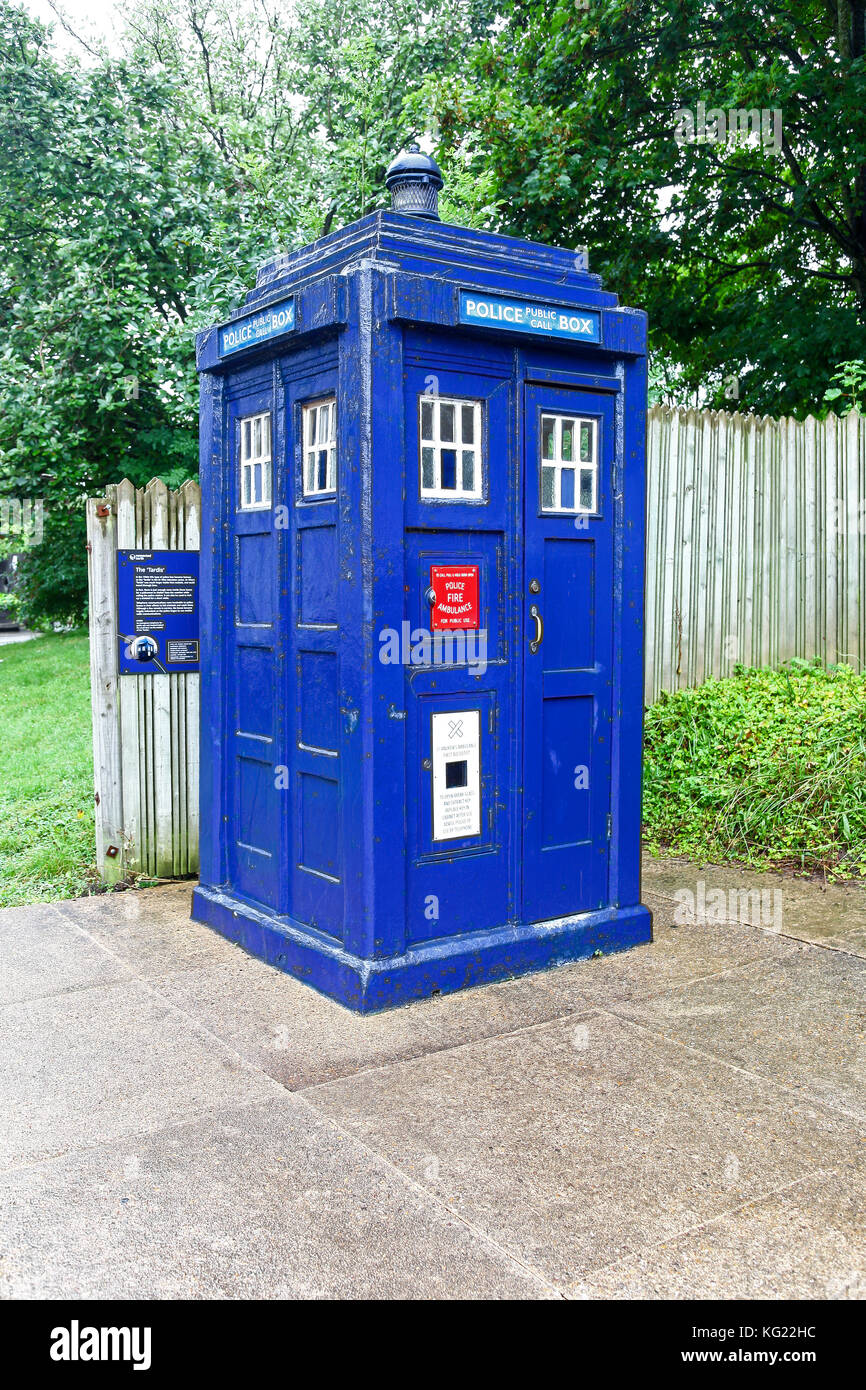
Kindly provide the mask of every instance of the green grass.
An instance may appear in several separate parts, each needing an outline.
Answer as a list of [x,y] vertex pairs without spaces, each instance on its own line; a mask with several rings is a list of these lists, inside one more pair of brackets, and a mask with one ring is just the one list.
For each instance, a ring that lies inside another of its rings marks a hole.
[[737,668],[732,678],[708,681],[698,688],[664,696],[647,711],[644,796],[645,843],[652,851],[674,853],[709,862],[740,861],[755,867],[788,867],[837,879],[866,876],[866,678],[847,666],[823,667],[820,662],[795,662],[774,671]]
[[0,906],[78,896],[93,886],[95,869],[93,786],[88,638],[86,632],[47,636],[18,644],[0,645]]

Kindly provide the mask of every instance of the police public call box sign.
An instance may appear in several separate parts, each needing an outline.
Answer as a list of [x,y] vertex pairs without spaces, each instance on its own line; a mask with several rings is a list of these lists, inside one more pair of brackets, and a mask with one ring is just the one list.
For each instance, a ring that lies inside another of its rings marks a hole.
[[225,356],[270,340],[294,328],[295,324],[295,309],[294,298],[290,298],[265,308],[257,313],[240,318],[220,328],[218,334],[218,349],[220,356]]
[[600,315],[595,311],[550,304],[461,290],[459,319],[461,323],[579,341],[600,343]]
[[199,551],[135,550],[118,550],[118,614],[119,674],[168,674],[199,671]]

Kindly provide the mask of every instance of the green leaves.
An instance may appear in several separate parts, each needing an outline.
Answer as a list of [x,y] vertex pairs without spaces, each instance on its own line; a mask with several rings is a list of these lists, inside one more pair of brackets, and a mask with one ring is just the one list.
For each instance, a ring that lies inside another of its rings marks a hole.
[[[197,469],[197,385],[194,368],[194,331],[222,317],[243,298],[263,261],[363,215],[386,201],[384,170],[401,145],[426,130],[430,111],[411,102],[429,73],[444,81],[461,68],[496,13],[489,0],[435,0],[428,15],[412,0],[311,0],[299,9],[283,0],[264,7],[247,0],[215,0],[206,7],[145,0],[130,15],[124,56],[82,64],[52,52],[43,28],[9,0],[0,0],[0,384],[0,495],[44,498],[46,541],[21,559],[21,596],[31,622],[80,620],[87,600],[83,498],[126,475],[140,485],[156,475],[175,487]],[[479,225],[496,213],[491,176],[462,167],[448,192],[455,215]]]
[[[502,230],[563,245],[589,244],[591,265],[625,301],[648,309],[656,378],[671,398],[687,404],[695,392],[707,405],[781,414],[820,411],[824,390],[840,361],[863,358],[866,317],[866,58],[839,40],[851,23],[851,8],[798,0],[781,15],[744,0],[709,7],[697,0],[666,6],[655,0],[613,0],[578,11],[572,0],[513,2],[510,21],[490,39],[460,83],[428,90],[447,141],[443,157],[465,145],[467,129],[484,138],[485,166],[496,172]],[[677,113],[685,110],[705,132],[702,139],[677,138]],[[753,110],[759,117],[751,140],[735,137]],[[715,109],[724,115],[724,130],[716,132],[710,118]]]
[[776,671],[738,668],[733,677],[662,697],[646,714],[644,805],[645,832],[649,846],[711,862],[743,861],[755,867],[790,866],[840,879],[866,874],[866,677],[843,665],[825,667],[819,662],[794,661]]

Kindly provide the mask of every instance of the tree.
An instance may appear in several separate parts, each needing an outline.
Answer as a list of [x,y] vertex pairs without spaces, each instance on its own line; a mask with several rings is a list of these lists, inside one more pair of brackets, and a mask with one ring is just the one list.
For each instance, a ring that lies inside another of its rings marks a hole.
[[658,386],[681,400],[699,391],[710,405],[802,414],[817,407],[838,363],[862,357],[866,327],[866,69],[863,2],[795,0],[785,6],[741,0],[679,0],[675,5],[648,0],[515,0],[506,23],[477,53],[474,72],[427,88],[441,127],[446,151],[467,147],[478,171],[494,170],[499,224],[506,231],[552,243],[590,246],[591,265],[626,301],[648,309]]
[[[6,257],[0,268],[0,499],[42,498],[45,518],[43,543],[23,554],[21,595],[30,621],[81,619],[86,601],[83,499],[126,475],[139,485],[156,475],[173,486],[196,473],[197,433],[194,331],[240,302],[262,261],[362,215],[385,200],[384,170],[392,155],[420,129],[405,102],[430,74],[448,75],[487,29],[492,13],[488,0],[434,0],[424,16],[411,0],[313,0],[300,12],[279,0],[146,0],[132,16],[122,59],[89,50],[85,64],[53,54],[46,30],[8,0],[0,0],[0,236]],[[461,196],[470,204],[485,191],[463,180]]]
[[0,493],[8,498],[43,498],[45,519],[42,546],[25,553],[21,569],[24,601],[31,616],[67,620],[81,616],[86,588],[83,498],[126,473],[138,484],[155,474],[177,482],[196,468],[195,407],[190,373],[185,287],[197,271],[194,228],[210,175],[200,152],[187,149],[172,117],[173,91],[166,79],[121,61],[87,69],[57,62],[47,47],[45,29],[4,1],[0,9],[0,237],[5,252],[0,271]]

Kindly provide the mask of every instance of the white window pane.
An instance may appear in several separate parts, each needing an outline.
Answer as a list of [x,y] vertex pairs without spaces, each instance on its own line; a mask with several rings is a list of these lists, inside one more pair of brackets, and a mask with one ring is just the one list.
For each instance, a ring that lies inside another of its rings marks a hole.
[[449,443],[454,441],[454,414],[455,412],[453,403],[441,402],[439,412],[439,436],[442,441]]
[[435,487],[435,450],[431,447],[424,447],[421,452],[422,458],[422,487],[426,489],[431,489]]
[[542,507],[546,510],[555,510],[555,499],[554,495],[555,479],[556,470],[552,467],[542,467]]
[[556,434],[556,422],[555,417],[542,417],[542,458],[546,460],[553,460],[555,456]]
[[465,493],[474,493],[474,466],[475,458],[473,450],[463,450],[462,455],[462,488]]
[[422,400],[421,405],[421,436],[423,440],[432,440],[434,436],[433,431],[433,404],[432,400]]
[[249,459],[251,455],[251,422],[248,420],[243,422],[242,427],[242,459]]
[[586,462],[593,460],[593,450],[592,446],[593,442],[593,427],[592,422],[582,421],[580,424],[580,460]]
[[474,444],[475,407],[471,405],[464,405],[462,408],[462,440],[464,444]]
[[561,446],[560,457],[563,462],[571,462],[574,457],[574,421],[570,420],[563,420],[561,423]]
[[595,510],[595,504],[594,491],[595,469],[580,469],[580,508],[587,510]]

